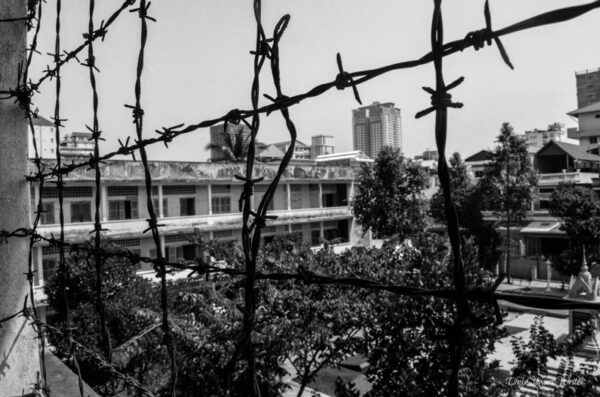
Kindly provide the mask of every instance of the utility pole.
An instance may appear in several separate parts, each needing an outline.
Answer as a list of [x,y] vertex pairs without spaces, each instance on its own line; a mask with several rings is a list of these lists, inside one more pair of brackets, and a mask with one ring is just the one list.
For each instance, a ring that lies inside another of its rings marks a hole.
[[[10,231],[29,226],[29,186],[24,177],[27,173],[28,131],[24,112],[13,99],[0,101],[0,229]],[[7,397],[20,396],[29,393],[36,382],[40,369],[38,339],[30,320],[21,315],[2,323],[0,330],[0,394]],[[22,310],[29,291],[26,275],[28,260],[28,238],[10,238],[6,241],[0,241],[0,319],[4,319]],[[0,91],[6,91],[18,85],[18,66],[26,63],[26,23],[22,21],[0,22]],[[2,0],[0,8],[0,20],[25,17],[27,15],[26,0]]]

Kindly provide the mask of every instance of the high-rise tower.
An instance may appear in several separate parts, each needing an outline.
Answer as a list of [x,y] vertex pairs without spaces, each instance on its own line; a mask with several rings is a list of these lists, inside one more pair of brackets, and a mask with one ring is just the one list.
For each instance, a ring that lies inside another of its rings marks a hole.
[[354,150],[359,150],[371,158],[376,158],[379,152],[384,146],[388,146],[402,150],[401,110],[396,108],[392,102],[385,103],[373,102],[373,104],[356,109],[352,111],[353,115],[352,121],[353,129],[353,142]]

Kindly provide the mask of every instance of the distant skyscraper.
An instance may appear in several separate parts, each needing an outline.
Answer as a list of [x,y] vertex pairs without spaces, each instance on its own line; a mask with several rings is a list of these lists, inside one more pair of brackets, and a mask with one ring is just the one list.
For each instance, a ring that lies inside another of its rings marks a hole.
[[330,154],[334,153],[335,149],[335,141],[333,136],[329,135],[317,135],[311,137],[311,149],[312,157],[315,158],[318,156],[323,155]]
[[402,150],[401,110],[395,107],[393,102],[384,103],[374,102],[372,105],[366,106],[353,110],[353,117],[352,121],[353,129],[353,140],[354,150],[359,150],[371,158],[376,158],[382,147],[387,146]]
[[[212,161],[224,160],[226,154],[222,148],[226,147],[227,145],[225,141],[224,128],[224,123],[210,127],[210,143],[216,145],[210,149],[211,152],[210,159]],[[241,137],[243,141],[249,140],[250,130],[247,126],[241,123],[238,125],[232,123],[228,123],[228,134],[231,138],[232,142],[236,143],[236,136],[241,129],[242,131]]]
[[595,69],[582,71],[575,73],[576,78],[577,92],[578,108],[582,108],[589,105],[600,101],[600,67]]

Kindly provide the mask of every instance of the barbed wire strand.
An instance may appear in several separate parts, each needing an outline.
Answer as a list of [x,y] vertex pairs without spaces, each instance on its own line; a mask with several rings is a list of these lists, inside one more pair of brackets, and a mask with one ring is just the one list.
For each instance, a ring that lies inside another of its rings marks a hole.
[[[52,56],[56,65],[55,82],[55,106],[53,119],[55,130],[55,137],[56,167],[60,168],[62,164],[62,160],[60,146],[60,129],[64,120],[61,119],[60,105],[61,95],[61,66],[60,62],[61,58],[61,18],[62,0],[56,0],[55,46]],[[66,262],[64,246],[62,244],[59,248],[59,273],[63,283],[63,298],[66,310],[66,321],[68,332],[67,332],[71,359],[77,371],[79,392],[81,397],[84,397],[84,391],[83,382],[76,354],[76,346],[73,342],[72,314],[70,308],[68,292],[68,282],[69,278],[68,273],[68,268]],[[57,176],[56,184],[58,193],[59,212],[60,238],[61,243],[65,241],[64,224],[65,226],[64,207],[64,185],[63,176]],[[43,192],[39,192],[41,197]]]
[[[164,261],[157,217],[154,207],[152,193],[152,177],[148,163],[147,154],[145,148],[139,151],[144,171],[147,207],[149,219],[147,219],[148,227],[144,232],[151,231],[152,236],[156,248],[158,263],[155,269],[160,278],[161,286],[162,325],[164,336],[164,343],[170,356],[170,396],[175,396],[177,380],[177,368],[175,347],[169,323],[166,271],[166,267]],[[130,11],[137,12],[141,22],[140,45],[136,70],[135,93],[135,106],[126,105],[126,107],[131,108],[138,142],[143,139],[143,122],[144,112],[141,105],[142,85],[142,77],[144,65],[144,57],[148,33],[147,20],[156,20],[148,15],[148,9],[151,5],[144,0],[140,0],[139,8]]]
[[[94,245],[95,253],[94,257],[95,263],[96,280],[95,291],[95,305],[98,317],[100,327],[99,344],[104,350],[104,354],[108,363],[112,363],[113,359],[113,351],[111,338],[107,323],[105,304],[103,298],[103,261],[100,254],[101,240],[101,234],[104,230],[102,226],[100,212],[102,191],[101,190],[101,172],[99,164],[95,164],[94,171],[95,193],[94,230]],[[96,158],[100,156],[99,145],[101,139],[101,134],[98,117],[98,108],[99,104],[98,91],[96,81],[96,72],[97,68],[96,63],[93,40],[90,40],[87,47],[88,51],[88,57],[84,64],[89,70],[90,85],[92,93],[92,126],[85,126],[92,134],[92,138],[94,144],[93,157]],[[94,21],[95,5],[95,0],[89,0],[88,38],[92,38],[95,31]],[[116,395],[116,385],[113,378],[111,378],[111,386],[112,394]]]

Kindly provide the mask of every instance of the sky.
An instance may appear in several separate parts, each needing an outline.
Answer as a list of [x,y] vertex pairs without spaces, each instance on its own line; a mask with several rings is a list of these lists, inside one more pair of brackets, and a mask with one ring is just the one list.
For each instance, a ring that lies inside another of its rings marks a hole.
[[[503,43],[515,67],[512,71],[503,63],[495,45],[476,51],[470,48],[444,59],[444,72],[447,83],[463,75],[465,82],[452,91],[453,100],[464,103],[463,110],[449,109],[447,154],[457,151],[466,157],[484,148],[492,148],[502,122],[510,122],[518,133],[560,122],[575,128],[576,121],[565,114],[576,108],[575,72],[600,66],[600,10],[594,10],[575,20],[505,36]],[[255,28],[252,0],[153,0],[149,12],[158,22],[150,22],[142,89],[142,106],[145,112],[144,137],[156,136],[155,130],[183,123],[194,123],[222,116],[233,108],[250,109],[253,57],[249,52],[254,48]],[[430,25],[433,1],[415,0],[264,0],[263,5],[263,24],[269,38],[278,20],[287,13],[292,17],[280,44],[282,89],[289,96],[305,92],[321,83],[332,81],[337,74],[336,53],[340,51],[346,71],[362,70],[418,58],[430,50]],[[134,104],[135,71],[140,40],[140,20],[136,13],[124,13],[110,28],[105,40],[95,44],[98,86],[100,97],[100,127],[106,140],[100,148],[104,153],[118,148],[117,140],[136,135],[131,113],[123,104]],[[430,97],[420,87],[435,85],[433,66],[429,64],[417,68],[391,72],[358,86],[364,106],[376,101],[395,103],[402,111],[404,153],[410,157],[435,147],[433,115],[416,120],[414,114],[429,106]],[[298,139],[309,145],[311,135],[326,134],[335,136],[337,153],[352,150],[352,109],[359,107],[350,89],[339,91],[334,89],[317,98],[309,99],[291,108],[290,114],[298,129]],[[64,133],[84,130],[92,121],[92,99],[87,68],[70,62],[63,70],[61,105],[62,118],[66,118]],[[467,32],[484,28],[483,0],[444,0],[445,41],[463,38]],[[586,2],[569,0],[491,0],[493,29],[498,29],[542,12]],[[200,129],[171,143],[168,150],[162,144],[149,148],[149,158],[155,160],[207,161],[208,129]],[[82,33],[87,31],[87,0],[62,0],[62,49],[72,49],[82,42]],[[38,76],[51,60],[46,54],[54,49],[55,0],[45,2],[39,49],[41,53],[34,60],[32,76]],[[280,113],[262,117],[258,140],[269,143],[290,140]],[[46,81],[33,101],[43,117],[53,117],[55,81]],[[97,0],[97,24],[120,6],[122,0]],[[261,105],[269,103],[262,94],[274,95],[269,68],[265,66],[261,80]]]

